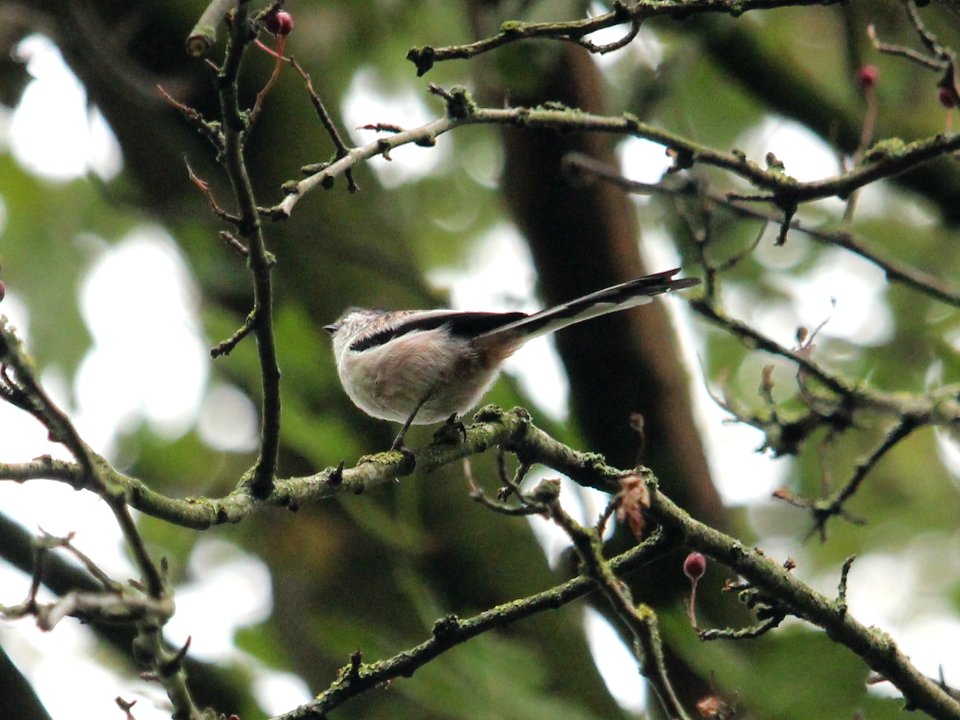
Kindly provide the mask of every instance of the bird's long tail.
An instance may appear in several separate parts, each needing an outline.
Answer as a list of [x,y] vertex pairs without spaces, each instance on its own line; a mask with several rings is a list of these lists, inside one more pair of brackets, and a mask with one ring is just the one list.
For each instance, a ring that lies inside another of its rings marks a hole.
[[589,319],[651,302],[653,296],[667,292],[693,286],[701,281],[696,278],[673,278],[680,268],[670,270],[631,280],[590,294],[557,306],[530,315],[490,331],[476,339],[480,341],[486,338],[502,337],[506,334],[516,334],[519,344],[536,337],[548,334],[567,326]]

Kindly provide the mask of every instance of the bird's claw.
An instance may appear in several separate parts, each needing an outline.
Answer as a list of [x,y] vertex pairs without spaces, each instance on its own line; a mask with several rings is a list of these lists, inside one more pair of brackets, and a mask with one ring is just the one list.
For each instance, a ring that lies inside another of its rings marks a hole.
[[457,444],[466,440],[467,435],[466,428],[459,418],[457,414],[452,414],[445,422],[433,435],[433,442],[437,444]]

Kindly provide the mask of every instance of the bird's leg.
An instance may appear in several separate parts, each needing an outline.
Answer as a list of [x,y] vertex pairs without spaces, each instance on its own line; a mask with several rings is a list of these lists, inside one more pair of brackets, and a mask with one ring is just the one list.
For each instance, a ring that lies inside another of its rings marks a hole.
[[422,407],[433,394],[432,388],[417,404],[412,412],[402,426],[400,431],[390,448],[392,451],[397,450],[404,451],[403,441],[406,433],[409,429],[418,413]]

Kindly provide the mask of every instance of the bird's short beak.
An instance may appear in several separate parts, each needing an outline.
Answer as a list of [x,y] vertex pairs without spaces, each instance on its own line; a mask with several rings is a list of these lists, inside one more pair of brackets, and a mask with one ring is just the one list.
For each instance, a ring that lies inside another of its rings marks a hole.
[[323,329],[332,335],[340,328],[340,323],[334,323],[323,326]]

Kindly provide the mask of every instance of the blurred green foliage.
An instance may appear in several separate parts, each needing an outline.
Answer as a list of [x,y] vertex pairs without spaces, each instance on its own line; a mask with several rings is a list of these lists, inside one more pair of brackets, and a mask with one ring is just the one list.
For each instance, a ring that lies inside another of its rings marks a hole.
[[[293,513],[268,510],[235,527],[210,530],[267,562],[273,576],[274,609],[269,621],[238,631],[237,646],[266,665],[301,675],[314,693],[322,691],[357,648],[372,662],[428,638],[433,620],[448,613],[468,614],[551,586],[562,574],[549,567],[527,524],[487,513],[471,502],[459,467],[357,497],[343,498]],[[368,167],[356,170],[362,192],[348,196],[343,183],[303,200],[291,221],[265,228],[277,259],[277,339],[283,376],[283,475],[310,473],[386,446],[394,429],[361,416],[342,396],[322,326],[348,305],[408,306],[443,303],[444,291],[423,279],[431,269],[468,269],[479,238],[508,219],[497,190],[503,149],[492,128],[468,128],[439,140],[447,159],[428,173],[386,190]],[[824,126],[860,123],[865,107],[852,72],[860,61],[880,66],[878,133],[907,138],[942,132],[948,115],[936,102],[936,76],[900,59],[879,56],[866,42],[866,21],[892,41],[917,44],[893,1],[842,8],[792,9],[728,18],[649,21],[642,40],[660,44],[662,63],[653,68],[628,47],[606,70],[611,114],[628,111],[718,149],[737,147],[764,118],[798,116],[807,85],[821,92]],[[251,301],[243,264],[215,239],[218,226],[184,173],[160,193],[124,144],[128,173],[106,186],[89,179],[60,184],[34,178],[5,154],[0,155],[0,261],[7,290],[25,303],[30,313],[30,351],[42,367],[57,366],[70,377],[90,348],[90,335],[78,311],[77,290],[103,244],[116,243],[140,223],[163,222],[177,238],[203,295],[203,324],[211,345],[234,331]],[[623,716],[591,662],[576,604],[460,646],[415,675],[349,703],[336,717],[582,718]],[[550,48],[534,41],[476,61],[443,63],[419,80],[404,56],[412,45],[460,43],[472,39],[468,16],[483,3],[352,1],[290,3],[297,25],[288,48],[313,75],[319,91],[338,120],[350,83],[363,71],[388,98],[410,93],[435,117],[444,111],[426,84],[483,86],[491,62],[503,78],[521,77]],[[892,553],[903,563],[922,563],[916,595],[932,560],[903,552],[920,532],[943,537],[944,553],[956,558],[957,468],[948,468],[932,431],[922,429],[878,464],[849,508],[868,524],[833,522],[828,543],[802,542],[810,520],[799,511],[767,500],[733,514],[738,533],[749,543],[772,541],[797,553],[803,578],[832,577],[849,554]],[[665,631],[681,655],[742,706],[745,718],[899,717],[898,704],[867,692],[863,664],[820,633],[792,625],[744,646],[697,643],[678,613],[666,612]],[[893,319],[892,332],[874,347],[831,335],[829,322],[817,342],[816,357],[849,379],[889,391],[912,392],[960,379],[960,318],[955,308],[893,283],[864,312],[887,311]],[[936,161],[944,184],[929,192],[908,178],[865,190],[860,212],[845,227],[883,254],[955,284],[960,272],[957,231],[941,198],[956,192],[955,157]],[[252,138],[249,159],[263,206],[279,200],[279,183],[298,176],[300,165],[326,160],[333,153],[295,73],[285,71]],[[144,425],[125,429],[118,442],[132,472],[159,490],[180,496],[228,493],[254,456],[213,450],[193,431],[177,439],[159,438]],[[802,279],[835,251],[794,232],[783,250],[770,250],[774,235],[770,229],[761,241],[773,264],[754,252],[723,276],[727,290],[753,323],[774,306],[780,335],[827,318],[796,316],[783,278]],[[131,21],[131,52],[174,92],[189,71],[179,53],[196,4],[141,2],[91,5],[91,12]],[[811,497],[842,482],[885,433],[888,421],[864,416],[841,438],[819,433],[791,463],[786,482],[795,493]],[[770,360],[716,329],[697,325],[698,353],[714,388],[723,382],[744,405],[760,410],[760,368]],[[140,524],[153,552],[170,558],[174,582],[187,582],[186,561],[200,534],[144,517]],[[690,274],[696,274],[690,227],[672,200],[638,204],[646,235],[667,228]],[[212,365],[217,378],[238,385],[258,403],[258,371],[253,344],[249,341]],[[761,224],[717,214],[711,253],[740,253],[754,241]],[[738,58],[717,55],[716,42],[735,28],[745,56],[760,60],[754,84],[732,71]],[[210,163],[183,123],[175,142],[157,141],[174,162]],[[787,409],[798,409],[792,366],[777,362],[776,393]],[[250,100],[272,67],[268,57],[252,52],[245,91]],[[940,585],[943,609],[955,615],[960,601],[957,563],[944,562],[953,580]],[[502,3],[564,20],[577,12],[547,3]],[[839,227],[839,210],[820,207],[802,212],[805,221]],[[491,458],[476,458],[472,473],[490,490],[496,477]],[[695,170],[717,190],[744,189],[720,173]],[[533,406],[505,381],[490,399]],[[139,122],[133,102],[107,113],[113,123]],[[931,11],[931,22],[946,42],[957,43],[956,30]],[[226,183],[207,165],[203,171],[226,204]],[[212,106],[212,83],[183,83]],[[550,427],[564,440],[577,442],[572,424]],[[363,122],[407,123],[392,114]],[[440,150],[415,148],[392,161]],[[251,707],[218,710],[258,716]],[[209,598],[229,613],[229,598]],[[924,617],[906,612],[903,627]],[[2,66],[9,80],[24,70]]]

